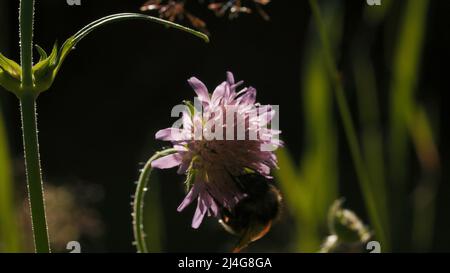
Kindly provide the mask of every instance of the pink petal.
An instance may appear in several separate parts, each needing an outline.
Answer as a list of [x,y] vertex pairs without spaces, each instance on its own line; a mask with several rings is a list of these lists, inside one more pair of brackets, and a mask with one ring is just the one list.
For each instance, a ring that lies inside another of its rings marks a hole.
[[[243,84],[244,83],[243,81],[239,81],[237,84],[235,81],[234,75],[230,72],[227,72],[227,82],[230,86],[231,91],[234,92],[236,88]],[[234,98],[236,94],[233,94],[232,98]]]
[[200,198],[198,199],[197,208],[194,215],[192,223],[192,228],[196,229],[200,226],[207,211],[206,207],[203,201]]
[[217,86],[212,95],[211,101],[213,105],[217,105],[224,96],[225,95],[227,83],[225,82],[223,82],[223,83],[218,86]]
[[184,129],[191,132],[193,123],[192,124],[192,119],[190,114],[186,112],[183,112],[182,116],[183,128]]
[[200,194],[200,198],[204,201],[205,204],[208,209],[208,212],[212,212],[212,215],[216,217],[217,217],[219,213],[219,209],[213,198],[211,196],[207,191],[205,191]]
[[198,194],[198,189],[194,184],[194,186],[189,192],[184,199],[177,209],[178,212],[180,212],[183,210],[197,198]]
[[189,79],[188,82],[192,88],[193,88],[197,95],[200,101],[205,102],[209,102],[209,94],[207,88],[201,81],[194,77],[193,77]]
[[151,164],[153,168],[166,169],[174,167],[180,165],[182,161],[182,157],[179,153],[175,153],[160,158],[153,161]]
[[170,141],[177,141],[186,140],[190,137],[190,133],[187,131],[182,129],[174,128],[168,128],[160,130],[156,133],[155,138],[159,140]]
[[272,120],[275,115],[275,111],[267,111],[269,112],[261,113],[259,115],[259,126],[261,127],[265,126],[272,121]]
[[229,72],[225,73],[227,74],[227,80],[228,84],[233,85],[235,84],[235,81],[233,73]]
[[238,99],[239,103],[246,104],[254,104],[256,100],[256,89],[252,87],[249,87],[243,95]]

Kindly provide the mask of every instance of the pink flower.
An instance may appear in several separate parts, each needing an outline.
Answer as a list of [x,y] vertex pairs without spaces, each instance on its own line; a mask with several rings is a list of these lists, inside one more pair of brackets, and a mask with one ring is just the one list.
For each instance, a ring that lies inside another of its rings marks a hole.
[[178,152],[155,160],[151,166],[155,168],[165,169],[178,166],[178,173],[187,175],[188,194],[178,208],[180,212],[197,198],[197,207],[192,224],[193,229],[199,227],[205,215],[218,217],[222,208],[230,210],[247,195],[235,177],[250,173],[257,173],[270,179],[270,170],[277,167],[277,160],[273,151],[282,144],[278,137],[280,131],[268,127],[276,112],[271,105],[262,106],[256,102],[256,90],[251,87],[235,92],[242,82],[236,83],[232,74],[228,72],[226,81],[221,84],[210,95],[206,86],[200,81],[193,77],[188,82],[197,94],[196,100],[201,101],[202,111],[195,110],[190,103],[183,113],[181,128],[167,128],[156,132],[156,139],[170,141]]

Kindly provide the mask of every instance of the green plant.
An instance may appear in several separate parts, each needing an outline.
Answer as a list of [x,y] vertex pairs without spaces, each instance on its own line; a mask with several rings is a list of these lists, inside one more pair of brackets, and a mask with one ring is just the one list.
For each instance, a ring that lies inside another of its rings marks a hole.
[[50,252],[50,248],[47,227],[43,189],[42,175],[40,163],[39,147],[36,112],[37,99],[40,94],[50,88],[58,73],[63,62],[78,42],[93,31],[107,24],[127,20],[142,20],[161,24],[165,26],[175,28],[192,34],[208,41],[208,36],[177,24],[164,20],[146,15],[129,13],[116,14],[104,17],[87,25],[74,35],[65,41],[59,50],[56,44],[49,55],[40,47],[35,45],[40,56],[40,60],[33,66],[33,29],[35,21],[34,14],[35,0],[20,0],[20,48],[21,56],[20,65],[0,54],[0,85],[17,96],[20,102],[22,119],[23,138],[28,190],[32,221],[34,240],[36,252]]

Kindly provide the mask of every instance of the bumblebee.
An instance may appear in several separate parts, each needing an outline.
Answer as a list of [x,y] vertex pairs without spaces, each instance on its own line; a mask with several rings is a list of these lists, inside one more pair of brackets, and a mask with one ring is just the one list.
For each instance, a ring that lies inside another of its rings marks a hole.
[[253,242],[261,238],[269,232],[274,221],[279,217],[281,209],[282,199],[281,195],[278,189],[274,186],[270,180],[263,176],[256,173],[248,173],[240,176],[236,178],[236,182],[240,187],[246,196],[231,210],[223,208],[221,212],[221,218],[219,222],[226,231],[239,237],[239,240],[233,251],[235,253],[239,252]]

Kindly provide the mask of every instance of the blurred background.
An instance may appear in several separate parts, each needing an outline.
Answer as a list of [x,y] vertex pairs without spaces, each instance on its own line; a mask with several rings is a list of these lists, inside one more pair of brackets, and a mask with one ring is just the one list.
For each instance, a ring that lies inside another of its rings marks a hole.
[[[445,0],[382,0],[382,6],[369,6],[366,1],[335,0],[319,1],[324,21],[358,137],[359,145],[370,182],[368,189],[371,199],[361,189],[334,94],[333,81],[327,74],[322,46],[308,1],[274,0],[263,8],[270,17],[269,22],[256,13],[240,15],[237,19],[219,18],[204,5],[192,0],[186,8],[193,14],[204,20],[211,35],[211,43],[207,44],[187,34],[144,22],[124,22],[107,26],[81,42],[66,61],[52,88],[39,97],[38,105],[41,157],[46,190],[50,235],[54,250],[64,252],[67,241],[80,240],[83,252],[134,252],[130,204],[140,169],[148,158],[167,144],[154,140],[155,131],[169,126],[176,120],[169,116],[173,106],[195,95],[185,80],[192,76],[198,77],[211,89],[224,80],[226,71],[233,71],[235,77],[258,89],[258,102],[280,106],[281,131],[286,147],[279,152],[280,170],[275,173],[276,181],[284,195],[284,209],[281,218],[268,235],[248,248],[251,252],[315,252],[328,234],[326,213],[334,200],[344,196],[346,207],[354,211],[373,230],[376,225],[367,208],[376,205],[380,218],[379,225],[385,233],[384,250],[413,252],[450,251],[450,204],[448,128],[445,124],[446,109],[444,95],[450,89],[446,66],[450,46],[449,23],[450,2]],[[176,175],[176,170],[156,171],[147,196],[145,221],[151,250],[166,252],[221,252],[230,250],[237,240],[222,230],[215,219],[207,219],[198,231],[190,228],[193,206],[181,213],[175,212],[184,195],[183,177]],[[18,100],[3,89],[0,93],[0,252],[31,251],[19,111]],[[36,6],[35,43],[49,51],[57,39],[60,43],[91,21],[117,12],[138,12],[144,1],[135,0],[81,1],[81,6],[69,6],[65,0],[53,1],[40,0]],[[0,51],[9,58],[19,61],[18,2],[11,0],[1,0],[0,5]]]

